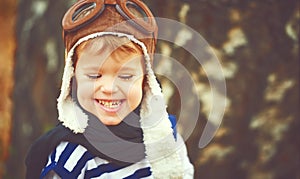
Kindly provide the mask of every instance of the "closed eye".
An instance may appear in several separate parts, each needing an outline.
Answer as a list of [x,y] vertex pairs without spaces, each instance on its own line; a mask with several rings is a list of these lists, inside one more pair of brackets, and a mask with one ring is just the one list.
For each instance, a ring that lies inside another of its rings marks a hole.
[[119,75],[119,78],[123,80],[128,80],[132,79],[134,75],[128,74],[121,74],[123,75]]
[[92,79],[96,79],[101,78],[102,75],[100,74],[88,74],[88,76],[87,74],[88,78]]

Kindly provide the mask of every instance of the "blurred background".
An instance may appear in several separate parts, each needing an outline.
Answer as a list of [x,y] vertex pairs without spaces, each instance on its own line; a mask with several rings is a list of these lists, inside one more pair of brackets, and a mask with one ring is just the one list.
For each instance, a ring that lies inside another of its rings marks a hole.
[[[166,1],[158,0],[145,0],[156,16],[172,19],[184,23],[202,35],[212,48],[220,60],[226,81],[227,93],[226,99],[227,105],[221,125],[212,141],[202,149],[198,147],[199,140],[207,121],[207,111],[201,107],[209,105],[209,99],[205,98],[210,91],[208,81],[202,68],[188,52],[170,43],[159,42],[157,46],[157,52],[162,53],[167,49],[169,55],[177,59],[192,75],[197,86],[202,86],[194,92],[199,96],[200,112],[195,129],[186,142],[191,160],[195,167],[195,178],[214,179],[224,178],[255,179],[300,179],[299,132],[299,32],[300,12],[299,1],[295,0],[171,0]],[[0,99],[0,178],[15,179],[24,178],[25,174],[24,158],[31,143],[39,136],[47,131],[57,123],[56,99],[59,93],[64,60],[64,47],[61,38],[61,20],[65,11],[74,2],[70,0],[1,0],[0,5]],[[170,112],[176,113],[180,106],[180,95],[174,90],[169,90],[170,99],[169,108]],[[173,85],[164,84],[164,90],[168,90]]]

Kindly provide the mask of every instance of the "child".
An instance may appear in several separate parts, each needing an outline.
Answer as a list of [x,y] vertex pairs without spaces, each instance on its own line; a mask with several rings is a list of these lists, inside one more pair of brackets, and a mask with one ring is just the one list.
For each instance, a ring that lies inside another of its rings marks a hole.
[[78,0],[67,12],[63,19],[63,37],[66,48],[66,62],[63,77],[61,91],[57,104],[60,124],[52,130],[40,138],[32,145],[26,160],[27,171],[26,178],[143,178],[193,178],[193,167],[188,159],[185,145],[180,135],[175,132],[174,117],[167,114],[160,87],[151,68],[157,35],[157,26],[152,14],[145,4],[138,0],[125,1],[109,0],[104,1]]

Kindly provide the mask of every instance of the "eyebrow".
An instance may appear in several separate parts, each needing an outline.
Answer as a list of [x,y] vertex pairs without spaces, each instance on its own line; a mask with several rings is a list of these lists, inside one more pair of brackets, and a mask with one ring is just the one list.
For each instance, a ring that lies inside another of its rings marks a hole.
[[83,66],[82,69],[88,71],[98,71],[96,72],[100,71],[100,67],[88,65],[87,66]]
[[136,68],[135,67],[131,67],[126,66],[122,67],[118,70],[121,71],[126,71],[135,72],[136,70]]

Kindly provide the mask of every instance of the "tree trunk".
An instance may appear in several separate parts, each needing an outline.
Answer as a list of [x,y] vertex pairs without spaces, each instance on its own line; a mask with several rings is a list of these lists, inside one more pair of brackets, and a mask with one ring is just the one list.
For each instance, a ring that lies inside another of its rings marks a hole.
[[45,0],[41,1],[33,0],[20,0],[18,6],[18,15],[16,29],[17,46],[15,59],[16,63],[14,71],[15,84],[13,94],[13,99],[14,107],[13,111],[12,144],[10,158],[7,167],[8,171],[6,175],[7,178],[24,178],[25,170],[24,164],[25,156],[31,143],[39,136],[53,126],[57,122],[56,101],[59,91],[60,79],[64,62],[64,49],[61,37],[61,19],[67,7],[67,1],[49,1]]
[[0,177],[1,179],[5,172],[5,163],[8,157],[10,143],[11,133],[11,129],[12,117],[11,113],[12,109],[12,102],[11,98],[13,85],[13,67],[14,63],[13,59],[14,59],[15,42],[14,33],[15,21],[16,15],[14,14],[17,5],[16,1],[9,0],[1,1],[0,10],[2,13],[0,17],[0,40],[1,38],[0,47],[0,87],[1,91],[0,96],[1,101],[0,104],[0,129],[1,133],[0,138]]

